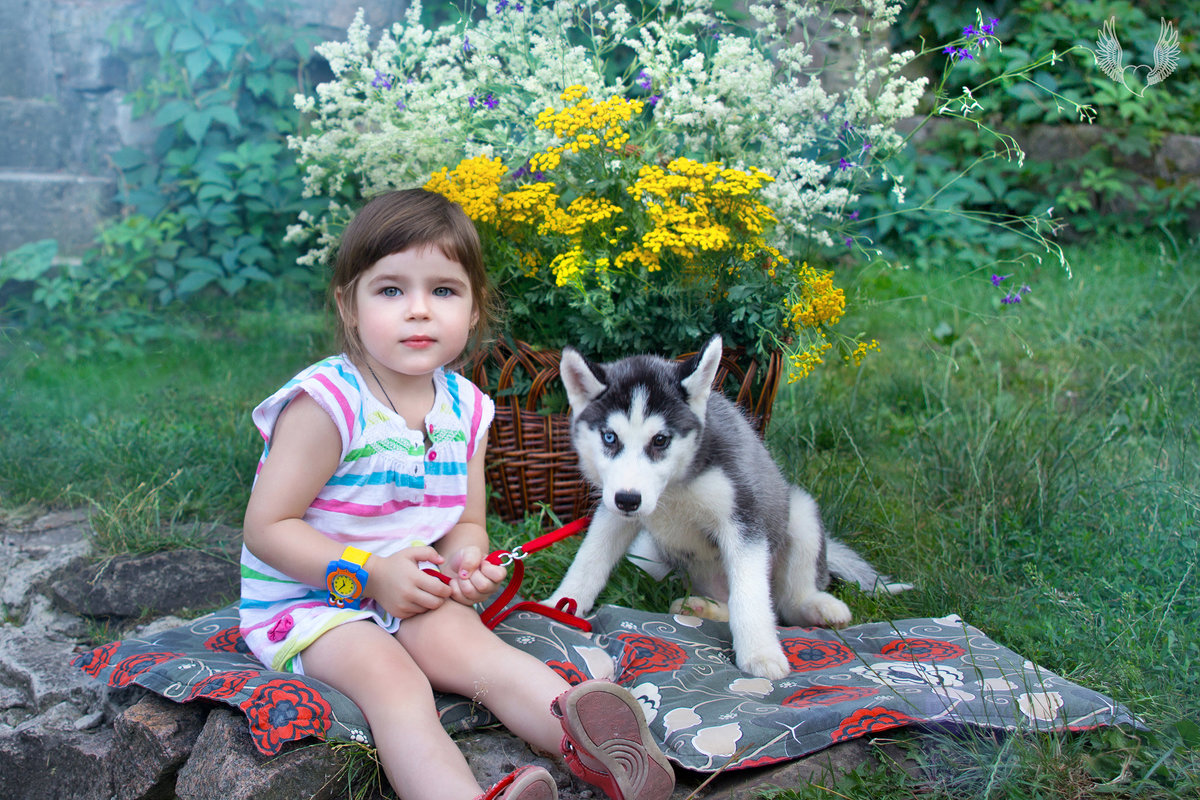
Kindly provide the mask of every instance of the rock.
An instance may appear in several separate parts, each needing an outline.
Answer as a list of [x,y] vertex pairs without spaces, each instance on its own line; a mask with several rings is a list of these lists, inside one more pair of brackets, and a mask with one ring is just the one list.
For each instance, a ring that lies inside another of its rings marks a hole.
[[114,734],[110,727],[86,732],[28,725],[0,733],[0,796],[8,800],[46,800],[50,798],[72,798],[76,800],[109,800],[113,795],[113,783],[107,768],[113,752]]
[[[877,766],[881,761],[875,755],[880,752],[886,754],[887,763],[899,766],[911,775],[919,775],[919,766],[907,758],[902,750],[894,744],[876,745],[865,739],[857,739],[839,744],[805,758],[770,767],[719,774],[699,794],[707,800],[754,800],[771,788],[789,788],[816,783],[831,783],[841,776],[863,765]],[[685,778],[683,791],[693,788],[691,779]],[[677,787],[674,800],[688,796]],[[705,782],[709,775],[688,776]]]
[[[167,612],[185,605],[216,607],[237,593],[237,568],[231,561],[184,549],[138,558],[114,559],[102,568],[88,557],[89,532],[86,512],[35,515],[0,511],[0,553],[9,569],[0,579],[0,594],[8,622],[0,626],[0,799],[39,800],[62,797],[105,800],[229,800],[309,797],[378,800],[395,796],[382,790],[368,752],[354,745],[330,746],[311,740],[288,745],[279,756],[264,757],[253,747],[245,716],[236,710],[201,702],[177,704],[139,688],[110,689],[71,665],[73,656],[97,643],[93,621],[90,635],[81,611],[112,617],[118,626],[153,609],[152,617],[136,628],[115,627],[104,634],[107,638],[147,637],[185,623]],[[838,774],[869,760],[878,750],[856,741],[786,765],[719,775],[707,784],[708,775],[678,771],[678,784],[671,800],[698,797],[743,800],[771,786],[796,786],[829,769]],[[488,786],[516,767],[530,763],[542,765],[555,776],[562,800],[602,800],[603,794],[571,776],[557,755],[534,754],[522,741],[499,727],[460,735],[457,741],[481,785]],[[229,559],[236,555],[240,537],[236,530],[223,528],[210,538]]]
[[0,524],[0,558],[7,565],[0,582],[0,603],[6,616],[23,614],[35,594],[34,589],[54,573],[80,563],[90,551],[86,513],[81,511],[52,513],[31,520],[17,516]]
[[82,711],[74,717],[94,712],[102,705],[105,687],[69,663],[76,656],[77,644],[75,640],[38,628],[3,625],[0,630],[0,682],[5,688],[0,693],[5,707],[0,713],[0,723],[17,725],[58,703],[70,702]]
[[189,756],[203,728],[208,708],[200,703],[176,704],[154,695],[148,695],[139,702],[121,713],[114,721],[115,743],[120,756],[113,760],[111,772],[119,800],[171,800],[175,794],[176,772]]
[[185,609],[217,607],[236,598],[239,590],[239,571],[235,562],[196,550],[175,550],[140,556],[120,556],[82,570],[74,569],[59,571],[50,588],[54,600],[63,610],[96,618],[138,618],[150,611],[158,615],[174,613]]
[[585,784],[575,779],[560,759],[534,753],[521,739],[501,728],[492,728],[456,735],[455,740],[467,761],[477,781],[486,789],[515,769],[526,764],[533,764],[547,769],[554,777],[559,789],[560,800],[582,800],[599,796]]
[[309,744],[288,747],[277,756],[263,756],[253,747],[245,716],[224,708],[217,708],[211,712],[188,761],[179,771],[175,791],[180,800],[292,800],[299,797],[325,800],[336,796],[335,788],[339,786],[338,777],[345,767],[345,758],[329,747]]

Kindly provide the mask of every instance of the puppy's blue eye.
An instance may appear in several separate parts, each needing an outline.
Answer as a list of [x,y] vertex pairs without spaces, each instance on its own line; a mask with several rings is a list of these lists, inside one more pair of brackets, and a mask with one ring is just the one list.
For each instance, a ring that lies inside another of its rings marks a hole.
[[615,433],[611,430],[606,430],[601,431],[601,438],[603,443],[607,445],[612,445],[616,443],[617,437]]

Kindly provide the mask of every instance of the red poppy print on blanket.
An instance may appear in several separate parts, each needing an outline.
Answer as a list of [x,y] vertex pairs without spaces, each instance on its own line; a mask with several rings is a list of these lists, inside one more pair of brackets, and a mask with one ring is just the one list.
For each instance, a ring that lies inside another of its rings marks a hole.
[[250,720],[252,738],[257,749],[264,754],[272,755],[277,754],[284,743],[310,735],[322,736],[329,730],[331,710],[329,703],[316,691],[301,681],[293,679],[278,679],[257,687],[251,697],[240,706]]
[[244,646],[239,650],[242,639],[239,628],[232,627],[224,629],[210,637],[204,643],[205,649],[215,652],[247,652]]
[[800,637],[784,639],[780,643],[793,672],[801,672],[825,669],[839,666],[855,659],[854,652],[838,642]]
[[642,634],[619,632],[614,636],[626,645],[626,650],[622,659],[621,674],[621,681],[631,680],[646,673],[670,671],[680,668],[687,660],[687,654],[681,647],[670,641]]
[[112,656],[122,646],[120,641],[109,643],[82,654],[73,659],[72,664],[93,677],[99,677],[100,673],[110,664]]
[[845,741],[880,731],[901,727],[923,721],[890,709],[879,707],[859,709],[844,719],[832,733],[831,738],[833,742]]
[[164,652],[162,653],[143,653],[131,656],[121,660],[115,667],[110,675],[109,680],[110,685],[117,687],[123,687],[129,685],[137,675],[159,664],[184,657],[182,653]]
[[247,683],[256,679],[260,676],[261,672],[246,670],[234,670],[215,673],[199,681],[189,690],[186,699],[191,700],[201,697],[216,700],[225,700],[235,697],[244,690]]
[[937,661],[961,658],[966,652],[965,648],[955,643],[929,639],[905,639],[901,638],[887,643],[881,649],[881,656],[887,660],[920,661]]
[[781,701],[781,705],[800,708],[821,705],[831,705],[842,702],[855,701],[876,695],[879,690],[873,687],[855,686],[812,686],[800,690]]

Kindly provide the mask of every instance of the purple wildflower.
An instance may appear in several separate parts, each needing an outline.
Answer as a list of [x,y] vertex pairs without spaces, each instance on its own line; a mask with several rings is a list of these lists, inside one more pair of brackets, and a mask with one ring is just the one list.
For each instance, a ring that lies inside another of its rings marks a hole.
[[964,27],[962,33],[963,37],[969,38],[975,36],[977,32],[972,24]]
[[513,5],[514,10],[519,13],[523,12],[525,9],[523,3],[518,2]]
[[864,142],[862,145],[862,153],[866,153],[871,147],[871,144],[868,142]]
[[648,105],[652,107],[656,106],[658,102],[662,99],[660,95],[655,94],[648,97],[646,101]]
[[849,236],[844,236],[844,242],[847,247],[853,247],[853,239]]
[[856,209],[850,213],[847,218],[851,220],[857,220],[859,217],[859,211]]
[[843,157],[839,159],[838,168],[839,171],[844,171],[855,165]]
[[389,76],[377,69],[375,71],[375,76],[371,84],[371,86],[375,88],[390,89],[393,85]]
[[406,105],[403,101],[398,99],[395,104],[396,108],[401,111],[406,110]]
[[477,103],[477,99],[474,95],[470,95],[467,99],[468,106],[473,109],[476,108]]
[[981,32],[985,35],[992,35],[998,22],[998,18],[991,18],[988,23],[981,25]]
[[653,82],[652,78],[646,70],[641,70],[638,77],[638,85],[642,88],[648,90],[652,88]]
[[493,94],[489,93],[484,101],[485,106],[490,109],[495,109],[499,105],[499,101]]
[[1021,302],[1021,295],[1014,292],[1010,292],[1002,298],[1001,302],[1005,304],[1017,304]]
[[1011,275],[1004,275],[992,274],[991,278],[992,286],[999,287],[1003,281],[1007,279]]
[[507,8],[509,4],[509,0],[499,0],[496,6],[495,13],[499,14]]
[[464,36],[462,45],[462,49],[463,53],[468,52],[472,49],[468,36]]

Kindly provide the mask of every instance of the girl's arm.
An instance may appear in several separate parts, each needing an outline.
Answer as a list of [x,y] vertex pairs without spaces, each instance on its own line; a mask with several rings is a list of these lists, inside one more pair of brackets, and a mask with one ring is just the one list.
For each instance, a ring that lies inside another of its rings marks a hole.
[[[270,449],[252,491],[244,521],[244,542],[252,554],[285,574],[309,586],[324,587],[327,566],[339,558],[347,545],[333,540],[303,521],[304,514],[337,468],[341,455],[341,439],[335,424],[312,398],[301,392],[281,413],[272,432]],[[417,565],[422,560],[440,563],[443,559],[432,547],[409,548],[388,558],[371,555],[364,567],[369,574],[365,592],[395,616],[403,618],[439,606],[451,592],[438,579],[422,573]]]
[[466,506],[457,525],[435,543],[435,547],[446,559],[446,564],[441,570],[452,578],[453,599],[468,604],[481,601],[491,594],[505,578],[507,571],[505,567],[489,563],[484,559],[490,550],[486,526],[486,492],[485,469],[486,437],[468,463],[468,485]]

